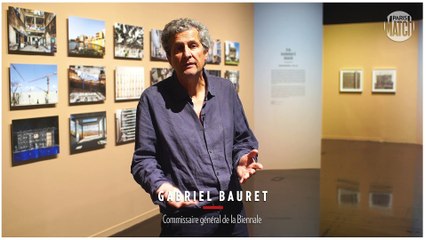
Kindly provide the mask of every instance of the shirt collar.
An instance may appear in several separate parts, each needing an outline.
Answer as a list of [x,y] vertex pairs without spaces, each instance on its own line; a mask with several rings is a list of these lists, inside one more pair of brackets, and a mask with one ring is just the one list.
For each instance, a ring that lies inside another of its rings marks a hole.
[[[174,93],[174,97],[178,100],[190,100],[190,99],[186,91],[183,86],[179,83],[176,72],[174,71],[173,70],[172,80],[173,84],[172,85],[172,92]],[[210,99],[216,95],[215,92],[215,87],[212,81],[208,80],[213,76],[208,75],[204,69],[203,70],[203,76],[207,84],[207,91],[206,100]]]

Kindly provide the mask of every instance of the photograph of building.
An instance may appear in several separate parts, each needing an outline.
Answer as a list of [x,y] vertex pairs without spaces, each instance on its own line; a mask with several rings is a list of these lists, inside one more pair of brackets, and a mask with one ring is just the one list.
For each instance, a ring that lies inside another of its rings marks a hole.
[[102,58],[105,53],[105,22],[100,20],[89,19],[85,18],[70,16],[68,19],[68,52],[69,56],[73,56]]
[[71,65],[68,70],[69,88],[69,100],[70,104],[87,103],[92,103],[101,102],[105,101],[106,97],[106,86],[105,88],[106,80],[105,67],[101,66],[83,66]]

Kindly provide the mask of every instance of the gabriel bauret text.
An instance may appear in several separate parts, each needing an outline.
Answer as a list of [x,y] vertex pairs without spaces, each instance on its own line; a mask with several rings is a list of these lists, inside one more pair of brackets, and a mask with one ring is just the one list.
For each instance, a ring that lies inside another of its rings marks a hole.
[[[161,201],[174,201],[178,202],[183,201],[197,201],[201,202],[206,201],[212,201],[210,195],[210,191],[182,191],[184,192],[176,191],[169,192],[167,197],[164,196],[164,192],[158,192],[158,199]],[[253,202],[251,201],[257,202],[261,201],[266,202],[267,200],[268,191],[237,191],[231,192],[219,191],[219,201],[240,201]]]

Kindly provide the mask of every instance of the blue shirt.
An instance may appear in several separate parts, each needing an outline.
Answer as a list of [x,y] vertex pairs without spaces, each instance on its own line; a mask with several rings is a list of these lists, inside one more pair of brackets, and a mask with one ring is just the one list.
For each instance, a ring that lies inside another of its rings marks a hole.
[[[207,93],[199,119],[193,108],[193,104],[185,89],[179,83],[175,73],[170,77],[146,89],[143,93],[137,106],[136,135],[135,149],[131,169],[134,178],[151,196],[154,203],[159,205],[162,211],[169,206],[158,200],[156,190],[165,182],[169,182],[182,191],[209,191],[211,199],[217,200],[219,191],[225,191],[241,189],[235,169],[241,156],[258,147],[258,143],[248,125],[241,102],[232,84],[229,80],[207,75],[204,71],[204,77],[207,82]],[[207,202],[201,202],[197,207],[207,204]]]

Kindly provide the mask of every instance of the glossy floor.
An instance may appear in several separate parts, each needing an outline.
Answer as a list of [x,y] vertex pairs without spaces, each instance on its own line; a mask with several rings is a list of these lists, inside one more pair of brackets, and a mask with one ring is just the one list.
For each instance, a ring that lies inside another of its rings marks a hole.
[[[418,145],[355,141],[325,140],[322,143],[321,169],[279,170],[268,170],[262,171],[244,185],[244,190],[268,190],[268,202],[246,202],[247,217],[262,217],[262,224],[248,224],[251,236],[423,236],[422,207],[422,146]],[[156,216],[115,235],[124,237],[129,236],[159,236],[161,216]]]

